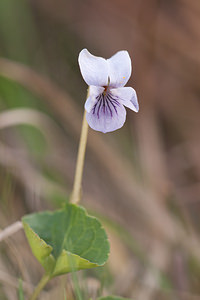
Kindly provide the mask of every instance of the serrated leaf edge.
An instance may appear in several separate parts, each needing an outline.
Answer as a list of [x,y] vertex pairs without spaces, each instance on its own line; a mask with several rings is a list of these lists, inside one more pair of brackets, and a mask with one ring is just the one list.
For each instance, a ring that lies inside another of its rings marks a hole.
[[[87,262],[92,265],[94,265],[91,267],[100,267],[104,265],[108,259],[110,252],[110,246],[109,242],[108,237],[101,223],[96,217],[89,215],[87,211],[84,207],[80,206],[78,206],[85,214],[88,217],[95,220],[100,226],[98,227],[101,229],[105,232],[105,241],[107,242],[108,246],[108,251],[105,257],[105,262],[99,264],[89,261],[89,260],[78,255],[68,251],[64,249],[62,251],[58,258],[56,260],[55,257],[50,253],[53,251],[53,247],[45,242],[44,240],[40,238],[38,234],[34,231],[24,219],[30,215],[26,215],[22,218],[22,222],[24,229],[26,235],[29,242],[28,236],[27,236],[25,227],[27,226],[29,229],[33,234],[44,246],[50,250],[48,257],[43,257],[47,259],[49,257],[55,263],[54,267],[52,271],[52,274],[54,274],[54,271],[56,267],[58,260],[63,254],[64,256],[63,252],[68,253],[73,256],[75,257],[79,257],[82,260]],[[37,215],[42,215],[44,212],[49,215],[53,215],[54,211],[41,211],[43,212],[38,212]],[[77,205],[75,204],[69,204],[72,206],[77,207]],[[61,211],[64,209],[60,209],[56,211]],[[40,263],[44,266],[40,260]],[[36,258],[37,258],[35,254],[33,253]],[[32,248],[30,244],[31,250]],[[35,214],[37,213],[32,213]],[[52,275],[55,276],[57,275]]]

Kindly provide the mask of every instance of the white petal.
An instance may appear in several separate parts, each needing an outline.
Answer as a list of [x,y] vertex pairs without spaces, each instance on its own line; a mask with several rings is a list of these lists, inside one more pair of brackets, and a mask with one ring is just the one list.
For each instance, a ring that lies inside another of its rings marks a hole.
[[103,93],[104,89],[103,87],[90,86],[89,89],[89,96],[86,101],[85,104],[85,110],[89,113],[97,101],[97,97],[101,94]]
[[82,75],[85,81],[88,85],[102,86],[106,86],[108,83],[108,65],[107,60],[101,57],[97,57],[89,53],[88,49],[84,49],[80,52],[78,60],[81,72]]
[[115,131],[123,126],[126,119],[126,111],[124,107],[121,103],[116,104],[116,102],[110,103],[112,102],[107,101],[103,101],[103,97],[101,96],[98,101],[89,113],[87,111],[86,118],[88,123],[91,128],[97,131],[100,131],[104,133]]
[[139,110],[139,105],[138,103],[136,91],[133,88],[129,87],[120,87],[122,88],[110,89],[110,92],[120,100],[121,104],[122,104],[127,107],[136,112],[140,111]]
[[128,81],[131,75],[132,68],[131,64],[131,60],[129,55],[127,51],[119,51],[113,56],[109,59],[107,60],[108,64],[109,71],[110,83],[109,85],[112,87],[123,87]]

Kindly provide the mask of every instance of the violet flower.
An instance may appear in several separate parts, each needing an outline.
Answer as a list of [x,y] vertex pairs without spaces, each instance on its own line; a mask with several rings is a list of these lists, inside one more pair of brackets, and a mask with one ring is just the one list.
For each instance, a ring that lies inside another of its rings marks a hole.
[[115,55],[108,59],[105,59],[101,57],[96,57],[89,53],[87,49],[83,49],[80,53],[78,59],[81,72],[84,80],[89,86],[89,90],[88,97],[85,104],[86,116],[87,121],[90,127],[95,130],[100,131],[104,133],[116,130],[122,127],[126,119],[126,110],[124,106],[136,112],[140,111],[135,90],[131,87],[124,87],[130,78],[132,69],[130,56],[127,51],[118,51]]

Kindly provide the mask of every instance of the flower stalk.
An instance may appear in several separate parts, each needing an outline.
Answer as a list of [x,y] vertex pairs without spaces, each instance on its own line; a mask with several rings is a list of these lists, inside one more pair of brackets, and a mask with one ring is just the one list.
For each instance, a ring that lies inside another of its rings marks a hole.
[[48,282],[50,279],[49,275],[45,274],[43,275],[45,276],[43,276],[38,284],[35,289],[29,300],[36,300],[38,296],[44,287]]
[[76,204],[78,204],[79,203],[81,199],[82,189],[82,179],[83,171],[85,156],[86,146],[87,142],[88,130],[88,124],[86,118],[86,111],[84,111],[81,134],[80,139],[78,153],[76,167],[74,180],[73,189],[70,198],[70,202]]
[[[84,111],[83,119],[82,123],[82,127],[79,145],[77,160],[75,174],[73,188],[72,193],[70,197],[70,202],[75,204],[79,203],[81,199],[82,181],[83,170],[85,157],[86,146],[87,142],[88,130],[88,124],[86,118],[86,111]],[[34,291],[29,300],[36,300],[38,296],[44,287],[48,282],[50,280],[50,276],[46,274],[44,274]]]

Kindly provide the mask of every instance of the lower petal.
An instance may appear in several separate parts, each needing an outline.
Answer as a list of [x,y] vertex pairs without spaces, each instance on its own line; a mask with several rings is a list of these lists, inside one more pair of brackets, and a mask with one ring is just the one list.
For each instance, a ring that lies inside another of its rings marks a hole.
[[138,103],[136,91],[131,87],[120,87],[122,88],[111,89],[110,91],[112,94],[113,95],[118,98],[123,105],[127,107],[136,112],[140,111],[139,110],[139,105]]
[[106,100],[102,96],[99,100],[93,107],[89,113],[87,111],[86,118],[88,123],[91,128],[97,131],[99,131],[105,133],[114,131],[122,127],[126,119],[126,111],[124,107],[121,103],[117,102],[113,103]]

